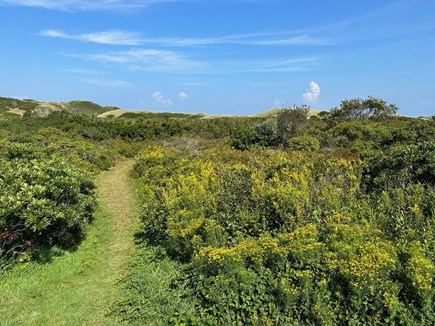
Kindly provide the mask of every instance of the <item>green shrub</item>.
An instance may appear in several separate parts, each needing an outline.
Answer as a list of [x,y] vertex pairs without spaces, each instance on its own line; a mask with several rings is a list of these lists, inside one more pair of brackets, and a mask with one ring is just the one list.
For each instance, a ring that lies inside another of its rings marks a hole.
[[278,137],[284,145],[289,138],[297,136],[306,125],[308,120],[309,107],[305,106],[297,107],[279,110],[277,117],[277,121]]
[[305,136],[300,136],[292,138],[287,142],[287,148],[292,149],[290,150],[305,151],[315,151],[320,149],[320,142],[314,137],[307,135],[303,135]]
[[7,147],[4,158],[0,160],[0,188],[2,192],[0,199],[0,258],[5,259],[11,258],[31,248],[37,248],[41,246],[59,246],[70,247],[78,243],[83,235],[83,227],[91,218],[95,205],[93,191],[94,187],[91,175],[75,165],[70,164],[58,157],[47,154],[47,149],[42,151],[29,145],[13,145]]
[[242,126],[241,128],[237,129],[235,129],[232,133],[232,146],[237,149],[242,150],[246,150],[256,143],[257,138],[257,134],[254,127],[252,126]]
[[367,118],[372,117],[378,119],[387,117],[396,113],[398,109],[396,105],[388,103],[382,99],[370,96],[366,99],[362,99],[358,98],[347,100],[343,100],[340,105],[341,106],[331,109],[331,110],[328,118],[332,121],[336,122],[353,120]]
[[425,184],[435,185],[435,142],[430,141],[421,143],[417,145],[399,146],[393,147],[386,151],[385,155],[371,155],[365,159],[364,174],[364,184],[371,190],[375,189],[380,190],[393,187],[400,187],[403,189],[407,184],[417,182]]
[[260,123],[255,126],[255,143],[261,146],[272,146],[279,145],[280,141],[278,133],[278,126],[276,118],[268,118],[268,119]]

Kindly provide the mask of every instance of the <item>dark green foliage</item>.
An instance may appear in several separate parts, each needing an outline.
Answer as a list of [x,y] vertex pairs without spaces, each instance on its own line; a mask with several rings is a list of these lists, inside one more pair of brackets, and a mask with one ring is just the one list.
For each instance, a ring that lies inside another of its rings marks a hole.
[[346,121],[341,123],[330,129],[330,131],[335,146],[344,147],[351,147],[355,143],[363,142],[366,143],[373,142],[377,144],[381,144],[388,136],[388,130],[380,123],[369,121]]
[[232,141],[231,143],[234,148],[241,150],[246,150],[253,146],[253,144],[255,144],[257,140],[257,134],[254,126],[250,125],[243,125],[239,128],[234,130],[233,131],[231,135]]
[[91,175],[80,168],[67,162],[61,158],[53,154],[53,149],[47,148],[39,149],[35,146],[24,144],[11,144],[2,149],[3,154],[0,159],[0,188],[2,193],[0,199],[0,259],[6,259],[14,257],[32,248],[55,245],[69,247],[76,245],[83,235],[83,227],[91,218],[95,204],[93,193],[94,186],[92,180]]
[[435,142],[431,141],[422,143],[415,145],[403,145],[392,148],[382,155],[372,155],[365,159],[366,163],[364,167],[364,177],[363,181],[366,187],[372,189],[383,190],[391,187],[404,189],[408,184],[417,182],[428,185],[435,186]]
[[255,126],[255,143],[260,146],[264,146],[266,147],[271,146],[275,146],[281,143],[280,138],[278,132],[278,124],[276,118],[268,118],[268,119],[260,123]]
[[370,96],[366,99],[357,98],[348,100],[343,100],[339,107],[334,108],[330,110],[329,119],[335,122],[339,122],[359,119],[372,117],[378,119],[386,117],[395,114],[399,108],[395,105],[389,103],[382,99],[373,97]]
[[73,114],[61,111],[52,113],[46,117],[25,116],[24,118],[17,121],[0,121],[0,126],[7,130],[14,135],[18,135],[22,138],[33,137],[33,134],[40,129],[50,127],[55,128],[67,133],[68,135],[96,141],[119,139],[130,141],[138,141],[162,139],[170,137],[189,135],[211,139],[221,138],[229,136],[234,132],[252,123],[251,121],[258,121],[258,119],[246,118],[235,119],[229,118],[203,119],[190,118],[190,114],[185,118],[162,119],[158,118],[136,119],[124,119],[120,118],[110,119],[103,119],[90,116]]
[[296,107],[287,109],[283,109],[278,112],[277,119],[278,137],[284,145],[287,141],[287,140],[298,135],[307,123],[309,107],[304,106],[300,107]]
[[245,150],[255,145],[266,147],[271,147],[283,145],[285,146],[289,138],[297,136],[306,125],[307,123],[309,108],[304,106],[278,110],[276,117],[270,117],[256,124],[254,127],[250,126],[243,126],[240,130],[236,130],[232,135],[232,145],[238,149]]

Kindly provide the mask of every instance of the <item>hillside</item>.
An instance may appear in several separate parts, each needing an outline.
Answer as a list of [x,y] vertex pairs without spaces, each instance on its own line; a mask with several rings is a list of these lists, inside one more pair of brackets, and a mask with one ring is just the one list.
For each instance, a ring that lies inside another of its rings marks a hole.
[[[101,106],[90,101],[81,101],[77,100],[68,102],[42,102],[30,99],[17,99],[0,97],[0,118],[23,116],[26,114],[34,115],[40,117],[45,117],[54,112],[67,112],[73,114],[82,114],[102,118],[119,117],[135,119],[138,118],[176,118],[199,119],[232,118],[245,117],[260,118],[264,118],[276,116],[280,108],[275,108],[262,112],[250,115],[229,115],[223,114],[195,113],[161,112],[146,110],[129,110],[111,106]],[[308,116],[310,117],[318,114],[323,111],[310,109]]]
[[[281,108],[272,108],[272,109],[262,112],[249,115],[223,114],[198,113],[194,114],[190,114],[169,112],[158,112],[154,111],[128,110],[120,110],[108,111],[103,113],[98,116],[100,118],[106,118],[111,116],[116,117],[124,117],[137,118],[142,117],[149,118],[164,115],[168,117],[177,117],[199,119],[205,119],[228,118],[238,118],[242,117],[255,118],[265,118],[272,117],[276,116]],[[323,111],[319,110],[310,109],[308,116],[309,117],[317,115]]]
[[53,102],[42,102],[29,99],[17,99],[0,97],[0,117],[15,115],[22,116],[25,114],[33,115],[41,117],[45,117],[54,112],[59,111],[63,111],[75,114],[83,114],[91,116],[97,116],[108,111],[117,111],[121,109],[115,107],[105,106],[101,106],[92,102],[88,101]]

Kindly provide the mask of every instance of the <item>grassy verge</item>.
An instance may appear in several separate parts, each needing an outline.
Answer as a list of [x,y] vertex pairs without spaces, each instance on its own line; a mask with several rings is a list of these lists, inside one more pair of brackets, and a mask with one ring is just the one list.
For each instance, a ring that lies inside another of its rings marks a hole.
[[19,266],[0,276],[0,325],[112,325],[121,323],[113,314],[108,314],[109,305],[120,298],[122,294],[115,282],[126,275],[133,246],[133,237],[138,207],[128,174],[131,168],[131,162],[127,161],[119,164],[112,170],[101,174],[97,180],[97,194],[100,205],[96,213],[94,223],[88,227],[86,238],[75,252],[52,251],[43,262]]
[[112,309],[112,313],[123,321],[133,325],[163,326],[175,324],[175,321],[179,319],[179,316],[190,316],[195,314],[195,301],[190,292],[183,283],[179,282],[181,267],[167,257],[159,248],[147,246],[145,243],[139,243],[136,249],[136,254],[129,274],[124,281],[124,293],[123,298],[116,303]]
[[[117,317],[120,322],[126,323],[132,325],[163,326],[177,324],[176,321],[182,320],[182,316],[188,316],[195,315],[195,306],[196,302],[191,292],[180,279],[183,272],[183,265],[169,258],[163,248],[149,245],[145,239],[145,235],[141,233],[135,233],[136,241],[128,273],[121,283],[123,293],[120,299],[115,302],[111,308],[111,314]],[[139,189],[139,184],[133,181],[136,189]]]

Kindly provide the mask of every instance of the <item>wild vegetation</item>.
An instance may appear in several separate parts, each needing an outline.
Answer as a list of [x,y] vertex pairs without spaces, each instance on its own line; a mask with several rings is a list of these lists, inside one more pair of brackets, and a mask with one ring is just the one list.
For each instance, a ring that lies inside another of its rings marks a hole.
[[[94,177],[103,170],[110,169],[119,158],[134,157],[133,174],[141,203],[140,225],[127,275],[122,283],[123,295],[114,296],[110,315],[127,323],[148,324],[207,325],[382,324],[398,324],[409,325],[434,323],[435,224],[435,124],[433,119],[419,119],[396,116],[397,107],[379,98],[344,100],[337,108],[309,117],[309,107],[296,107],[278,111],[273,115],[256,117],[203,119],[200,115],[163,114],[128,114],[104,119],[77,111],[57,111],[43,117],[27,113],[20,118],[3,115],[0,132],[0,258],[8,277],[12,277],[16,264],[38,265],[41,250],[49,251],[80,246],[96,206]],[[87,110],[99,109],[91,105],[86,105]]]
[[83,227],[90,219],[94,210],[95,202],[93,195],[93,184],[90,174],[75,165],[71,164],[51,153],[50,149],[40,150],[29,145],[12,143],[2,147],[2,158],[0,162],[0,186],[2,190],[2,195],[0,199],[0,257],[7,258],[18,255],[21,260],[26,259],[26,250],[34,246],[51,245],[70,246],[76,244],[82,236]]

